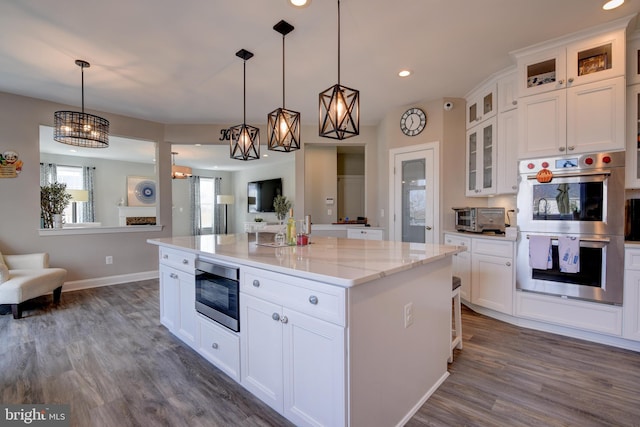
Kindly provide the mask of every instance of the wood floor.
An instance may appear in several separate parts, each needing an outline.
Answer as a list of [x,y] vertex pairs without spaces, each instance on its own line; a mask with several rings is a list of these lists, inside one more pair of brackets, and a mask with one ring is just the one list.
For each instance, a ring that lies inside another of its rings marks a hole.
[[[59,307],[52,306],[50,296],[37,299],[25,308],[23,320],[14,320],[10,313],[0,316],[0,403],[71,403],[72,426],[285,426],[289,423],[183,344],[159,324],[158,291],[157,279],[121,285],[64,293]],[[515,327],[463,309],[464,350],[455,352],[454,364],[449,365],[451,375],[406,426],[640,426],[640,353],[628,351]]]

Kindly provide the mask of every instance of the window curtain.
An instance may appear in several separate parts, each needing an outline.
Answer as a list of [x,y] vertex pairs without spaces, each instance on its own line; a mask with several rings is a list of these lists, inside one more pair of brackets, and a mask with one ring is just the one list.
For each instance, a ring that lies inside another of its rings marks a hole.
[[217,195],[221,194],[220,187],[222,178],[218,177],[214,177],[214,203],[213,226],[214,234],[224,234],[224,206],[216,203]]
[[57,165],[50,163],[40,163],[40,186],[48,185],[56,182],[57,178]]
[[194,175],[189,177],[190,201],[191,223],[191,231],[192,235],[202,235],[201,217],[200,194],[200,177]]
[[83,189],[88,190],[88,200],[85,204],[82,214],[82,222],[95,222],[95,204],[94,191],[95,171],[95,167],[91,167],[85,166],[83,169]]

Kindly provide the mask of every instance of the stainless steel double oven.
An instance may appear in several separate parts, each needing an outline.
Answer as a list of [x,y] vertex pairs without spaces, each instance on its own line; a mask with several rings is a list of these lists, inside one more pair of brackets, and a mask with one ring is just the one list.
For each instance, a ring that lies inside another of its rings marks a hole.
[[[622,305],[623,291],[624,246],[624,152],[612,152],[524,160],[519,163],[520,180],[517,201],[518,209],[517,220],[520,231],[518,244],[517,267],[517,288],[521,290],[611,304]],[[551,237],[552,267],[545,269],[531,268],[529,262],[530,236],[542,235]],[[558,250],[559,238],[567,236],[579,243],[579,269],[577,273],[561,271]]]

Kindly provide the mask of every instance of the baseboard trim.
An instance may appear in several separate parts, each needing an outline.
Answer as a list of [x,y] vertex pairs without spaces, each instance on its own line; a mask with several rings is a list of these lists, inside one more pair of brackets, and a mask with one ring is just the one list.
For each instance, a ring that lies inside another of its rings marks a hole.
[[95,278],[73,281],[64,282],[62,289],[63,292],[69,292],[98,287],[114,285],[131,282],[143,280],[155,279],[159,277],[158,269],[153,271],[150,271],[120,275]]
[[440,378],[427,392],[416,404],[404,417],[395,427],[401,427],[408,423],[409,421],[419,410],[437,389],[443,384],[446,379],[450,375],[447,370]]

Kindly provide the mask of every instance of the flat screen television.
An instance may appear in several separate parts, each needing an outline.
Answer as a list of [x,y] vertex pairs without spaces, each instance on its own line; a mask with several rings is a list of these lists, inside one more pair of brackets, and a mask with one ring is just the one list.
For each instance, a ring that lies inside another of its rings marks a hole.
[[248,213],[256,213],[275,212],[273,205],[274,198],[278,195],[282,194],[282,178],[271,179],[249,182],[247,191],[248,197]]

